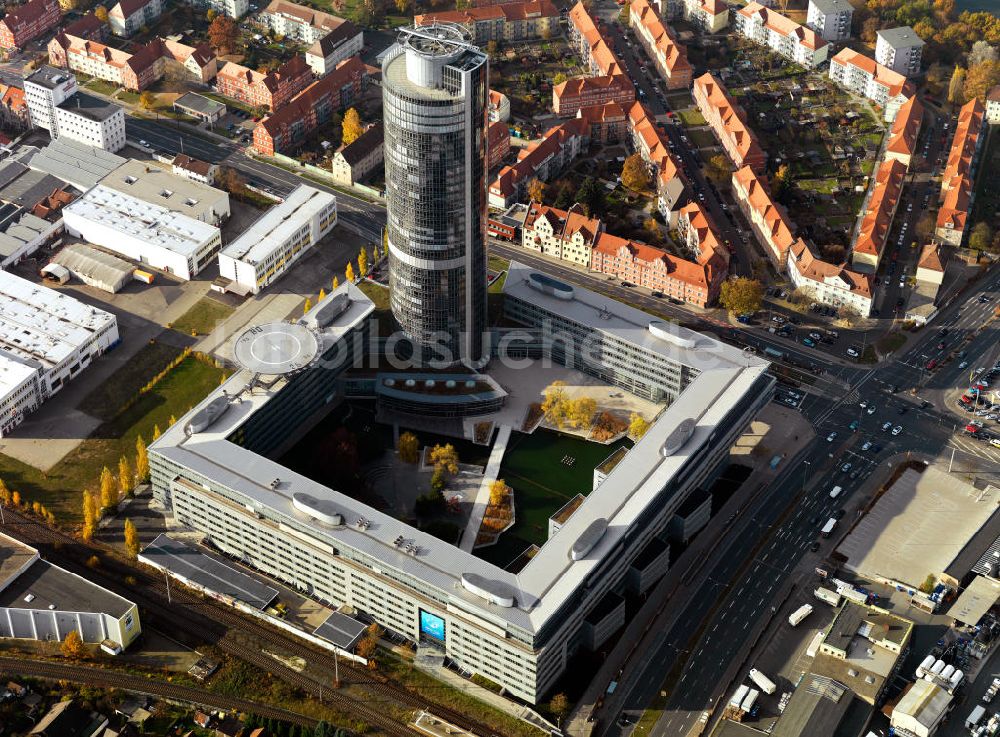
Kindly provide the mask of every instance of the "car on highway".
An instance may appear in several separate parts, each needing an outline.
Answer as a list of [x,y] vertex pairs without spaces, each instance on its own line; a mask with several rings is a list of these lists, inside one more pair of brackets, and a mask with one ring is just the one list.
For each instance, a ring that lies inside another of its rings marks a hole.
[[885,422],[882,426],[881,428],[883,432],[888,431],[892,426],[891,422]]
[[893,436],[897,436],[903,431],[903,427],[900,425],[896,425],[892,430],[892,434]]
[[810,347],[815,347],[816,344],[815,341],[810,338],[807,337],[802,339],[802,342],[805,346]]
[[826,440],[831,443],[838,437],[838,433],[836,431],[832,431],[827,437]]

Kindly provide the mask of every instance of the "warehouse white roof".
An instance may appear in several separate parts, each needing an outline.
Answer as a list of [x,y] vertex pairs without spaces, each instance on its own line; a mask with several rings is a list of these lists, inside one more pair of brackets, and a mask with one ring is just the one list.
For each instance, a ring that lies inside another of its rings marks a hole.
[[193,255],[201,246],[218,232],[218,228],[189,216],[149,202],[99,184],[91,189],[78,199],[64,208],[64,213],[71,213],[90,221],[99,223],[126,236],[138,239],[186,257]]
[[307,224],[325,208],[331,204],[336,204],[336,196],[305,185],[300,185],[287,196],[283,202],[271,208],[256,221],[241,235],[221,251],[221,255],[254,265],[264,260],[290,239],[302,226]]
[[93,338],[95,334],[116,321],[112,314],[85,304],[67,295],[34,283],[5,271],[0,271],[0,349],[25,361],[33,361],[45,369],[55,366]]

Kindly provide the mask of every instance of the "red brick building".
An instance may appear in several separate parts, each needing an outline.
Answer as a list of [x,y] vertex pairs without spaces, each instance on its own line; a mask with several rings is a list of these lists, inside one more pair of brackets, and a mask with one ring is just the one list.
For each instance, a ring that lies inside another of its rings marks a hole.
[[0,23],[0,48],[9,50],[22,49],[26,44],[58,26],[61,16],[61,11],[57,0],[29,0],[28,2],[9,11]]
[[714,259],[704,264],[681,259],[663,250],[644,243],[623,238],[603,232],[598,235],[592,251],[591,270],[633,283],[652,290],[661,291],[664,295],[701,307],[708,306],[716,300],[727,272],[724,266],[717,264]]
[[312,131],[332,118],[333,114],[351,105],[354,100],[360,96],[367,78],[368,68],[357,55],[338,65],[336,69],[328,75],[314,82],[284,105],[258,123],[253,134],[254,148],[263,155],[289,152],[299,147]]
[[307,87],[313,80],[312,70],[301,56],[296,56],[274,71],[264,74],[232,62],[227,63],[217,74],[216,83],[220,93],[240,101],[252,107],[264,108],[273,112],[284,106],[296,95]]
[[500,122],[494,122],[489,125],[487,132],[488,170],[492,171],[496,167],[502,163],[509,153],[511,149],[510,140],[510,133],[506,123]]

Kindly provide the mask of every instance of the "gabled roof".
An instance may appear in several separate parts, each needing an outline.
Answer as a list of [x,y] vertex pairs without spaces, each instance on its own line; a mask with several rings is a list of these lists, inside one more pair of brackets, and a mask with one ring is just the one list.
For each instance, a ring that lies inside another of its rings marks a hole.
[[945,271],[945,261],[941,244],[931,244],[924,245],[918,263],[918,268],[941,272]]
[[529,0],[525,2],[515,2],[456,10],[428,13],[415,16],[414,23],[418,26],[427,25],[437,22],[450,22],[469,25],[479,22],[494,20],[502,20],[509,22],[541,18],[554,18],[559,16],[559,10],[551,0]]
[[588,244],[592,244],[594,240],[603,229],[603,225],[600,219],[589,217],[576,210],[569,211],[548,206],[532,201],[525,219],[524,226],[525,232],[533,229],[537,220],[544,219],[549,223],[555,235],[561,237],[565,234],[567,240],[578,232]]
[[630,23],[642,25],[652,39],[658,61],[664,66],[670,75],[691,71],[691,66],[687,58],[686,51],[682,45],[678,43],[672,32],[647,0],[632,0],[630,8]]
[[92,11],[89,11],[78,19],[64,26],[63,31],[68,34],[87,38],[98,37],[103,32],[104,22],[97,18]]
[[854,252],[879,257],[886,243],[894,214],[900,198],[907,169],[906,165],[896,159],[886,159],[880,165],[877,172],[874,186],[854,246]]
[[688,227],[695,233],[700,250],[697,260],[702,264],[718,259],[727,264],[729,260],[729,252],[723,245],[717,231],[716,227],[709,214],[699,202],[693,200],[679,210],[679,217],[685,219],[688,223]]
[[26,25],[36,22],[46,14],[52,10],[53,6],[59,8],[55,0],[30,0],[24,4],[13,8],[8,11],[2,21],[12,32]]
[[908,156],[915,154],[917,140],[923,117],[924,109],[915,94],[906,101],[899,109],[890,131],[890,136],[886,150],[891,153]]
[[286,104],[260,121],[258,125],[272,137],[281,131],[283,127],[302,119],[309,114],[316,103],[324,97],[340,90],[358,76],[365,77],[368,69],[359,56],[353,56],[338,65],[334,71],[309,85]]
[[794,226],[788,217],[783,207],[774,202],[764,182],[749,166],[745,166],[733,174],[733,181],[738,182],[741,188],[747,192],[747,204],[752,211],[756,212],[765,225],[764,230],[770,241],[783,257],[795,241],[793,230]]
[[318,29],[332,31],[347,21],[337,16],[305,6],[284,0],[273,0],[263,12],[264,14],[281,15],[293,18],[301,23]]
[[[715,116],[709,116],[718,135],[731,139],[742,159],[764,157],[764,152],[752,131],[743,119],[742,112],[723,85],[710,74],[706,73],[694,81],[696,100],[700,90],[701,97],[715,110]],[[715,126],[716,118],[721,126]]]
[[575,118],[552,128],[546,131],[542,139],[519,152],[519,160],[514,165],[504,167],[490,188],[508,196],[513,193],[518,183],[532,176],[541,164],[549,157],[558,151],[570,138],[583,135],[590,131],[583,119]]
[[973,99],[961,108],[946,166],[942,174],[942,189],[944,196],[942,205],[938,212],[937,228],[949,227],[955,230],[963,230],[967,224],[973,184],[971,171],[979,140],[982,133],[985,113],[984,105],[977,99]]
[[113,7],[109,13],[122,18],[127,18],[134,14],[153,2],[155,0],[120,0]]
[[991,89],[987,95],[987,101],[992,102],[1000,102],[1000,83]]
[[383,145],[384,132],[383,125],[379,122],[371,126],[354,141],[337,152],[352,166],[361,161],[377,148]]
[[797,23],[775,11],[766,7],[753,0],[745,6],[738,9],[738,14],[751,19],[757,19],[766,27],[784,37],[793,37],[802,45],[813,50],[826,46],[827,42],[821,38],[812,30]]
[[831,64],[835,63],[845,66],[858,68],[873,77],[874,82],[886,88],[890,98],[902,93],[913,92],[908,86],[906,77],[893,70],[878,63],[873,59],[848,48],[844,48],[831,59]]
[[842,265],[835,265],[823,260],[814,254],[807,243],[801,238],[793,243],[789,251],[789,261],[803,278],[838,287],[870,299],[873,293],[871,276],[847,269]]
[[315,42],[306,52],[306,54],[325,57],[329,55],[339,47],[340,45],[362,33],[360,29],[349,21],[345,21],[336,28]]
[[645,267],[665,272],[673,278],[678,279],[696,287],[707,288],[711,279],[705,266],[673,256],[668,252],[645,243],[613,235],[602,231],[595,240],[594,251],[605,255],[629,258],[636,262],[642,262]]
[[252,87],[260,85],[272,93],[278,89],[283,78],[295,78],[312,72],[302,56],[295,56],[276,70],[262,73],[232,62],[227,62],[218,73],[218,77],[233,79],[236,83]]

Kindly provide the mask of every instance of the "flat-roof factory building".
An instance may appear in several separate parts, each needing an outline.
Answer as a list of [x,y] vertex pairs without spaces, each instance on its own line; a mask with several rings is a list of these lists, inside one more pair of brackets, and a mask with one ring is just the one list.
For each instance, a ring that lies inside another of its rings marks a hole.
[[96,644],[108,642],[109,646],[125,649],[141,632],[138,609],[135,604],[79,576],[40,559],[38,551],[0,533],[0,637],[37,640],[62,641],[70,631],[76,630],[85,643]]
[[337,203],[335,195],[301,184],[279,204],[267,211],[242,234],[219,253],[220,276],[231,281],[228,290],[257,294],[284,273],[335,226],[337,221]]
[[0,271],[0,436],[5,435],[21,422],[23,418],[119,340],[116,318],[112,314],[85,304],[73,298],[4,271]]
[[[349,605],[393,632],[443,653],[462,668],[493,680],[517,697],[536,704],[544,697],[591,633],[616,630],[625,608],[613,605],[636,579],[629,569],[649,545],[657,546],[678,506],[726,460],[730,448],[771,395],[774,383],[766,362],[708,337],[676,326],[513,262],[504,293],[528,329],[497,330],[494,353],[507,357],[550,355],[553,361],[599,374],[644,396],[655,396],[668,403],[644,436],[517,573],[506,570],[336,490],[305,477],[266,457],[308,418],[340,400],[340,377],[366,347],[373,304],[352,284],[344,284],[293,326],[255,328],[245,334],[258,365],[237,373],[156,440],[149,448],[153,492],[179,522],[201,532],[218,549],[335,606]],[[583,345],[596,341],[616,348],[616,365],[603,371],[593,355],[582,362],[539,340],[534,317],[551,314]],[[296,367],[296,372],[262,381],[263,357],[271,361],[278,347],[311,343],[318,361],[285,355],[281,367]],[[634,365],[643,378],[628,382],[625,367]]]

